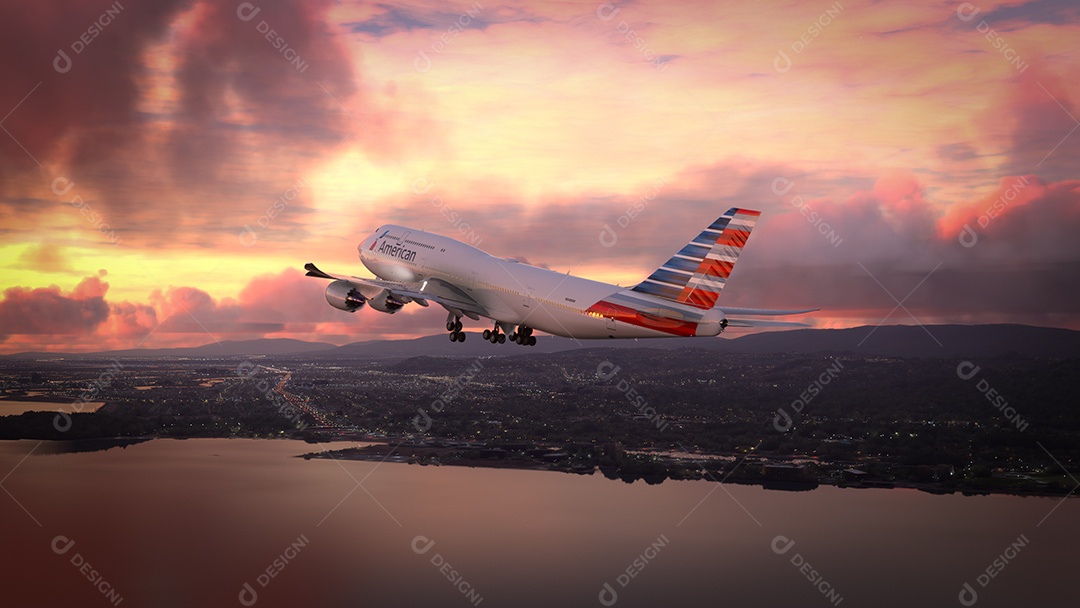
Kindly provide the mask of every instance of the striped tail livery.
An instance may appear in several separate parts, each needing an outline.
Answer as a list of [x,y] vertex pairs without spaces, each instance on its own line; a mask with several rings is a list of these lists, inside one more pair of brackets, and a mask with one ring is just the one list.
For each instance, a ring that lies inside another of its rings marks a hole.
[[610,295],[589,308],[594,313],[631,325],[668,335],[683,336],[716,336],[729,326],[745,327],[756,326],[797,326],[802,324],[775,321],[728,319],[727,313],[754,316],[770,316],[808,313],[817,309],[786,310],[741,308],[717,306],[717,301],[750,234],[760,215],[759,211],[732,207],[638,285]]
[[713,308],[761,212],[746,209],[732,208],[714,222],[641,283],[634,287],[633,291],[658,297],[706,310]]

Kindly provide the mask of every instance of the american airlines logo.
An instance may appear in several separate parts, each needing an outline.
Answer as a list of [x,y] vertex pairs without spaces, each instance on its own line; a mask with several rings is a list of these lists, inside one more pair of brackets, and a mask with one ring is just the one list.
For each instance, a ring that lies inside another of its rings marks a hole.
[[416,252],[415,251],[399,245],[381,241],[378,251],[381,254],[389,255],[410,262],[414,260],[416,256]]

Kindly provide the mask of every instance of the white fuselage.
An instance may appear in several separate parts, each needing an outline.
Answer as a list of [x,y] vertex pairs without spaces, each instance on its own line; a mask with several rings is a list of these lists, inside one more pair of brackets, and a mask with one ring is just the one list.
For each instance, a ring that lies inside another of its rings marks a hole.
[[436,279],[453,284],[489,311],[489,315],[505,326],[526,325],[550,334],[575,338],[624,338],[671,337],[671,333],[622,322],[587,309],[620,291],[620,287],[549,270],[508,259],[496,258],[479,249],[454,239],[401,226],[384,225],[357,246],[361,261],[377,277],[391,281],[420,282]]

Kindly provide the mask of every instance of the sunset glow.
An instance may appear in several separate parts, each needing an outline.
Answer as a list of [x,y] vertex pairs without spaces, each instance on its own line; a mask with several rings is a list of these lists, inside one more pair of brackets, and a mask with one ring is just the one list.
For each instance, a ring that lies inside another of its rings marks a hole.
[[[780,2],[723,7],[704,2],[566,3],[417,2],[408,4],[179,2],[97,2],[43,2],[3,20],[4,87],[0,94],[0,243],[5,291],[0,302],[0,353],[180,346],[259,337],[286,337],[337,343],[438,333],[445,311],[410,307],[392,316],[368,310],[352,315],[330,308],[323,297],[324,282],[303,277],[305,261],[338,273],[368,275],[356,257],[355,245],[381,224],[403,224],[473,242],[490,253],[622,285],[636,284],[730,206],[763,211],[719,305],[822,308],[801,320],[819,328],[885,323],[1014,323],[1080,328],[1080,170],[1080,83],[1080,6],[1062,1],[960,3]],[[609,247],[598,238],[607,225],[618,239]]]

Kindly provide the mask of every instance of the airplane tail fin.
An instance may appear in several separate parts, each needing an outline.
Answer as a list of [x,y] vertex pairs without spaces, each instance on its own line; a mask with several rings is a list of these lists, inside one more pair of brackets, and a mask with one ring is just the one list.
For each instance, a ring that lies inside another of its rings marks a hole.
[[754,226],[760,215],[759,211],[737,208],[731,208],[632,290],[706,310],[713,308]]

